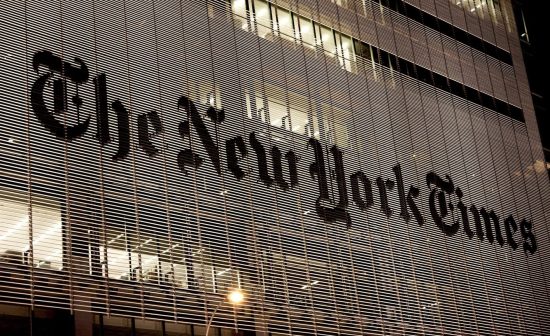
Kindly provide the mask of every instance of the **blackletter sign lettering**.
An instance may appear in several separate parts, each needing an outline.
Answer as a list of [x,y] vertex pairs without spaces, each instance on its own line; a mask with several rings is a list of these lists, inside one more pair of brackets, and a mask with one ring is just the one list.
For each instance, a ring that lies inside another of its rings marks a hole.
[[[465,205],[463,189],[455,185],[449,174],[443,178],[432,171],[426,174],[426,183],[429,190],[428,207],[432,219],[439,230],[449,237],[458,233],[461,225],[463,233],[470,239],[475,238],[492,244],[496,241],[501,247],[507,243],[514,251],[521,245],[525,253],[534,254],[538,248],[531,221],[524,219],[519,222],[519,227],[512,215],[500,217],[490,208]],[[87,65],[79,58],[74,58],[74,65],[47,51],[40,51],[33,55],[32,66],[39,75],[31,89],[31,106],[36,117],[48,132],[65,141],[71,141],[83,136],[89,127],[91,115],[80,121],[80,109],[84,102],[79,95],[80,87],[88,82],[89,75]],[[345,222],[347,229],[351,228],[351,215],[344,161],[344,152],[335,145],[328,147],[315,138],[308,138],[307,147],[313,148],[314,160],[309,166],[309,175],[317,182],[318,194],[315,204],[317,216],[328,222]],[[415,186],[406,186],[401,165],[397,162],[392,169],[395,180],[386,179],[380,176],[370,179],[361,169],[349,176],[352,200],[360,211],[380,211],[389,219],[396,209],[390,209],[390,199],[397,196],[399,203],[399,217],[408,223],[412,217],[421,226],[426,220],[419,205],[421,190]],[[189,168],[199,169],[204,160],[193,149],[191,138],[191,129],[195,131],[217,175],[222,175],[222,160],[218,146],[223,140],[219,139],[219,127],[227,118],[225,110],[210,106],[201,114],[192,100],[185,96],[177,98],[177,109],[185,112],[185,119],[177,125],[178,134],[189,143],[177,154],[177,165],[187,177]],[[109,122],[109,109],[113,110],[116,116],[118,144],[113,160],[122,162],[129,156],[131,140],[130,127],[131,113],[119,98],[109,103],[106,73],[100,73],[92,79],[95,97],[96,138],[102,148],[111,142]],[[279,147],[261,142],[261,133],[249,132],[248,143],[256,157],[256,167],[259,179],[267,187],[274,185],[285,192],[299,184],[298,157],[294,151],[289,150],[284,153]],[[160,115],[154,110],[137,114],[137,132],[139,148],[152,160],[161,152],[152,141],[166,130]],[[225,140],[225,151],[228,171],[239,181],[250,175],[251,168],[244,169],[241,163],[250,157],[244,136],[236,134]],[[205,116],[212,121],[215,133],[212,137],[205,121]],[[374,182],[379,195],[379,207],[375,205],[373,193]],[[68,100],[69,85],[76,85],[76,94]],[[77,118],[66,118],[74,107]],[[73,120],[73,125],[63,124],[58,120]],[[288,178],[283,174],[284,167],[288,167]],[[502,235],[501,218],[505,218],[502,222],[506,237]],[[45,94],[52,94],[54,99],[45,99]],[[39,73],[41,67],[46,69],[47,73]],[[267,160],[271,155],[271,165]],[[51,107],[45,102],[52,102]]]

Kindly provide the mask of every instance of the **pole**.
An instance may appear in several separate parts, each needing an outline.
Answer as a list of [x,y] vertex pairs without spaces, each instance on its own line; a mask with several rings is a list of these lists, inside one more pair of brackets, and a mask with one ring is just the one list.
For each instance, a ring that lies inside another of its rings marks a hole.
[[216,313],[221,306],[225,301],[225,296],[218,304],[209,319],[206,327],[205,336],[207,336],[209,335],[209,331],[214,317]]

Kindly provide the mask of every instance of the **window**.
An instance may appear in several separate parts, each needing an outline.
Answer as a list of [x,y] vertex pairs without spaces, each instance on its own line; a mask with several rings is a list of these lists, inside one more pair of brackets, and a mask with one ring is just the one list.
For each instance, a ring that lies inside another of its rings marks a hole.
[[27,193],[18,190],[0,189],[0,262],[14,264],[26,264],[45,269],[61,270],[63,254],[62,239],[62,220],[60,207],[57,202],[34,194],[30,205]]
[[530,42],[526,23],[524,13],[522,9],[523,8],[516,8],[516,12],[517,28],[520,39],[521,40],[528,43]]
[[100,252],[102,255],[100,262],[103,267],[103,276],[107,276],[117,279],[129,279],[128,273],[130,272],[130,264],[129,260],[130,256],[126,249],[127,241],[125,233],[121,233],[117,235],[112,234],[107,236],[108,241],[106,249],[106,256],[105,254],[105,246],[100,246]]
[[235,288],[241,288],[240,277],[239,271],[228,266],[213,266],[214,271],[215,289],[215,293],[225,293]]
[[303,134],[310,135],[309,124],[309,122],[307,112],[300,110],[296,108],[290,108],[290,119],[292,123],[292,131],[299,134]]
[[266,1],[260,0],[254,0],[254,6],[256,23],[256,27],[257,33],[260,37],[265,38],[269,34],[271,34],[271,15],[269,5]]
[[199,82],[189,81],[189,98],[195,102],[199,102],[205,106],[211,106],[221,110],[222,107],[221,95],[220,92],[219,87],[213,84],[205,82]]
[[342,34],[336,33],[337,41],[337,49],[339,58],[339,62],[342,68],[348,71],[352,72],[352,65],[355,60],[354,58],[353,45],[351,37]]
[[342,7],[347,8],[349,9],[350,4],[348,0],[331,0],[331,2],[337,4],[337,5]]
[[173,285],[180,288],[188,288],[186,262],[184,256],[184,246],[180,243],[174,243],[169,247],[168,242],[152,237],[140,235],[139,240],[135,234],[129,234],[126,230],[121,232],[113,231],[107,235],[107,246],[100,246],[101,256],[102,274],[111,278],[125,280],[141,281],[152,284]]
[[270,300],[276,302],[284,299],[284,293],[281,293],[276,289],[283,285],[283,279],[280,278],[280,274],[286,273],[286,286],[288,286],[288,298],[291,306],[300,307],[308,306],[311,304],[318,310],[326,310],[328,306],[332,308],[331,291],[329,287],[330,281],[329,277],[330,269],[328,264],[311,259],[306,260],[305,258],[277,253],[272,253],[264,252],[264,263],[269,271],[267,272],[266,295]]
[[210,251],[205,248],[192,248],[185,246],[182,241],[178,242],[173,241],[170,247],[167,239],[150,237],[142,235],[138,239],[136,235],[123,232],[117,233],[113,232],[108,235],[107,246],[100,246],[101,253],[102,275],[115,279],[133,281],[137,281],[154,285],[165,285],[183,289],[192,288],[211,293],[225,293],[232,288],[241,288],[240,272],[218,258],[214,261]]
[[194,278],[194,284],[199,290],[212,293],[219,293],[224,294],[235,288],[241,288],[240,274],[238,270],[230,265],[220,260],[219,256],[214,260],[212,253],[209,249],[203,248],[199,248],[192,253],[193,257],[193,261],[192,265]]
[[284,9],[280,8],[276,8],[277,22],[277,31],[279,32],[279,36],[284,39],[294,42],[294,35],[293,22],[292,17],[290,12]]
[[248,30],[249,26],[248,24],[247,13],[247,0],[233,0],[231,5],[233,14],[233,18],[236,26],[239,27],[244,30]]
[[[232,10],[234,19],[237,26],[245,30],[249,30],[248,17],[260,37],[271,40],[273,35],[292,42],[301,41],[303,46],[309,49],[315,50],[318,48],[324,51],[326,55],[343,69],[350,71],[355,71],[355,59],[353,47],[353,41],[351,37],[339,33],[327,27],[318,24],[308,18],[297,15],[285,9],[274,5],[264,0],[232,0]],[[345,5],[348,1],[337,1],[337,5]],[[249,15],[247,9],[252,9]]]
[[[315,38],[313,24],[311,20],[302,17],[298,17],[299,26],[301,38],[303,45],[306,47],[313,49],[315,48]],[[300,38],[300,36],[296,37]]]
[[[275,100],[274,98],[268,98],[267,104],[268,104],[270,123],[272,126],[279,127],[285,129],[289,129],[290,122],[286,106],[283,102]],[[260,106],[257,102],[257,106]]]
[[456,6],[463,7],[467,11],[473,14],[477,14],[480,18],[484,19],[487,13],[493,22],[498,23],[500,18],[503,16],[500,5],[500,0],[451,0]]
[[333,32],[330,28],[317,24],[316,25],[317,30],[316,32],[318,37],[317,44],[321,46],[327,56],[332,57],[336,57],[336,44]]
[[346,125],[350,122],[346,120],[350,115],[350,113],[344,110],[325,104],[322,105],[323,115],[323,133],[326,137],[326,141],[332,144],[335,144],[340,147],[344,148],[349,146],[349,137],[348,130]]
[[[266,85],[265,90],[265,99],[260,89],[256,89],[255,97],[251,98],[249,93],[245,91],[245,96],[248,118],[279,128],[299,134],[319,138],[319,131],[317,118],[315,113],[310,113],[308,99],[303,95],[291,92],[285,93],[284,90],[271,85]],[[255,105],[256,112],[253,113],[252,101]],[[288,103],[284,102],[288,100]]]

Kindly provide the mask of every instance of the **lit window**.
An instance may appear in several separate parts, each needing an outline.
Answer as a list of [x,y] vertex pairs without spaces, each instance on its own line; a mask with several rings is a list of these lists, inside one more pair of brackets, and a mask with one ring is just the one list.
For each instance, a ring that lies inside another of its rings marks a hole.
[[[103,266],[104,277],[108,273],[110,278],[130,280],[129,272],[130,270],[128,259],[128,253],[124,249],[108,247],[107,250],[107,254],[108,258],[102,258],[101,262]],[[103,251],[103,246],[101,246],[101,251]]]
[[235,288],[241,288],[240,277],[239,271],[228,266],[220,266],[216,267],[214,266],[215,293],[225,293]]
[[255,16],[256,20],[256,25],[257,33],[260,37],[264,38],[271,33],[271,24],[269,4],[265,1],[261,0],[255,0],[254,3]]
[[159,247],[159,243],[158,239],[141,236],[141,240],[144,244],[137,245],[133,253],[132,257],[140,255],[141,259],[141,269],[140,267],[141,275],[138,271],[136,278],[141,281],[153,284],[158,284],[161,279],[161,268],[159,258],[161,252]]
[[303,134],[309,134],[308,130],[309,126],[308,116],[306,112],[299,110],[295,108],[291,108],[290,111],[290,117],[292,124],[292,130],[294,133]]
[[218,109],[222,109],[222,103],[221,94],[219,88],[215,85],[210,83],[204,82],[199,82],[189,81],[188,85],[189,91],[189,98],[195,102],[200,102],[202,105],[214,107]]
[[273,126],[282,128],[287,129],[289,128],[289,118],[286,106],[281,102],[277,102],[273,100],[268,100],[269,111],[270,123]]
[[326,104],[322,104],[323,112],[323,134],[326,136],[326,140],[333,144],[335,144],[342,148],[349,146],[349,137],[347,125],[349,121],[345,120],[350,116],[349,112]]
[[168,247],[168,241],[160,241],[156,238],[140,237],[140,239],[135,238],[131,238],[125,233],[110,232],[107,236],[107,241],[106,256],[104,245],[100,246],[101,256],[101,263],[103,266],[103,276],[107,276],[111,278],[125,280],[141,281],[152,284],[173,285],[180,288],[187,288],[187,273],[185,259],[183,256],[183,244],[175,243]]
[[[182,288],[188,288],[188,283],[187,262],[184,256],[184,248],[183,244],[179,243],[179,244],[176,243],[170,248],[165,249],[161,254],[161,267],[163,276],[162,278],[165,283],[172,283],[175,287]],[[170,263],[170,254],[172,258],[173,263]]]
[[[265,101],[260,90],[256,91],[255,101],[256,113],[252,113],[251,99],[249,95],[245,93],[245,98],[247,106],[247,117],[264,123],[268,123],[272,126],[290,131],[310,137],[314,137],[319,138],[319,132],[317,118],[315,113],[308,113],[309,105],[307,97],[291,92],[285,93],[282,89],[269,85],[265,89]],[[288,104],[284,102],[288,99]],[[265,103],[267,101],[267,109]]]
[[286,107],[282,102],[277,100],[272,97],[268,97],[267,104],[267,110],[263,99],[263,98],[256,96],[256,106],[258,110],[257,116],[261,119],[262,122],[267,122],[269,119],[269,123],[273,126],[281,128],[288,129],[290,123]]
[[334,57],[337,55],[335,38],[333,32],[330,28],[316,24],[317,30],[317,37],[318,35],[317,44],[320,45],[324,49],[327,56]]
[[517,29],[520,36],[519,36],[521,40],[528,43],[530,42],[527,27],[523,10],[519,8],[518,7],[516,15],[517,25]]
[[341,34],[337,34],[337,38],[340,40],[337,40],[337,44],[339,59],[340,64],[342,68],[348,71],[352,71],[352,65],[355,61],[354,56],[352,39],[348,36]]
[[247,5],[246,0],[233,0],[231,5],[233,14],[235,14],[233,16],[236,26],[244,30],[248,30],[247,13]]
[[[62,259],[63,255],[62,244],[62,223],[60,207],[56,202],[33,194],[32,204],[29,208],[29,197],[23,192],[14,190],[0,189],[0,262],[16,264],[31,264],[35,267],[58,270],[62,269]],[[32,225],[32,247],[30,235]],[[30,217],[29,209],[33,210]]]
[[477,15],[484,20],[486,12],[494,23],[498,23],[503,16],[506,22],[508,20],[505,8],[501,8],[500,4],[500,0],[449,0],[457,6],[462,7],[470,13]]
[[346,8],[350,8],[348,6],[348,0],[332,0],[330,1],[338,5],[339,6]]
[[281,8],[277,8],[277,18],[278,32],[280,33],[280,37],[287,40],[294,41],[294,34],[292,17],[290,12],[286,10]]
[[310,48],[315,48],[315,37],[314,33],[313,24],[311,20],[301,17],[299,17],[299,25],[301,37],[304,46]]
[[250,95],[247,89],[244,89],[244,94],[247,116],[249,119],[253,119],[252,108],[251,102]]

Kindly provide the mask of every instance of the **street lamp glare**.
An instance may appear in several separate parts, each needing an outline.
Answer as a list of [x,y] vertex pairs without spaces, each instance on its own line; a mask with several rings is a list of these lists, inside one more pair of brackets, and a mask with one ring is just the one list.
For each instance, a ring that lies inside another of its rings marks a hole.
[[229,302],[230,302],[233,304],[237,305],[243,302],[244,300],[244,294],[241,290],[237,289],[236,289],[229,292],[227,297]]
[[210,317],[206,326],[205,336],[209,336],[209,331],[214,317],[216,313],[218,310],[226,300],[234,305],[238,305],[244,302],[245,298],[245,296],[243,292],[239,289],[234,289],[230,291],[229,291],[226,298],[222,298],[219,302],[214,311]]

